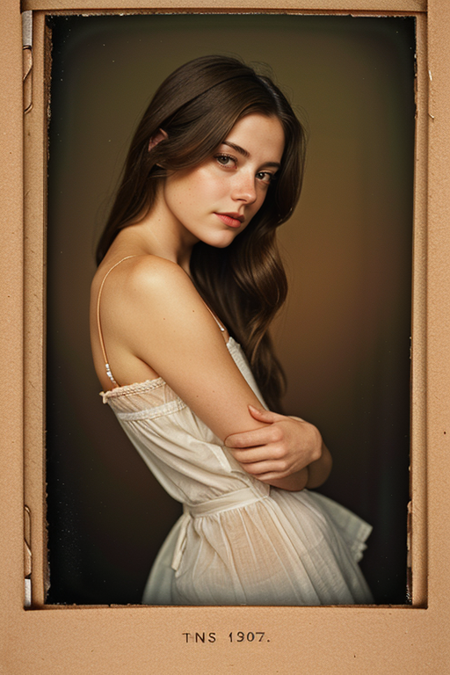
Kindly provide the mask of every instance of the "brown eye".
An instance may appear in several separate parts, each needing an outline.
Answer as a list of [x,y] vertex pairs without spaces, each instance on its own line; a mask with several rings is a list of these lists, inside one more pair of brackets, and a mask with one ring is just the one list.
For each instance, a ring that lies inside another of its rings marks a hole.
[[263,172],[258,172],[256,175],[257,178],[263,182],[267,184],[270,184],[274,178],[274,174],[273,174],[269,172]]
[[224,154],[220,154],[215,156],[215,158],[221,166],[227,167],[231,167],[235,165],[236,161],[232,156]]

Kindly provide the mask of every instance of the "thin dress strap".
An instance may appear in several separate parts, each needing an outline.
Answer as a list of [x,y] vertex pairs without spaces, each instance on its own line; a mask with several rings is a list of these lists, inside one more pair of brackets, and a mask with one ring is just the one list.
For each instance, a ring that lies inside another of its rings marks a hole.
[[[209,306],[200,294],[200,298],[205,306],[212,316],[219,328],[221,332],[225,332],[226,330],[222,323],[219,320],[215,313]],[[194,282],[191,276],[187,271],[186,273],[187,275],[195,286]]]
[[110,272],[122,262],[126,260],[138,256],[132,255],[123,258],[113,265],[107,272],[103,278],[100,287],[97,299],[97,306],[96,311],[97,321],[97,325],[100,342],[101,347],[105,364],[106,373],[109,378],[114,385],[118,387],[119,386],[112,374],[109,364],[107,356],[101,327],[100,312],[100,302],[104,284]]
[[213,311],[206,302],[205,302],[202,297],[203,302],[217,324],[221,332],[225,332],[226,329],[225,328],[221,323]]

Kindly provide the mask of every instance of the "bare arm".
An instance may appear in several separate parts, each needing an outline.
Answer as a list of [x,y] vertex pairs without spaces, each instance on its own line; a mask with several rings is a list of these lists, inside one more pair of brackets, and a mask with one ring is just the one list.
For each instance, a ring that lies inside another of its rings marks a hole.
[[132,360],[149,365],[156,375],[161,376],[168,384],[222,441],[229,435],[243,429],[257,429],[265,424],[252,418],[248,410],[249,403],[261,408],[259,400],[248,385],[231,357],[219,328],[186,273],[175,263],[153,256],[141,256],[124,263],[113,272],[103,290],[101,310],[102,329],[111,370],[119,384],[128,384],[129,365]]
[[221,440],[231,447],[229,439],[243,431],[258,433],[259,446],[240,450],[232,449],[233,454],[246,471],[260,480],[291,491],[315,486],[323,474],[324,457],[329,456],[323,451],[321,438],[315,427],[305,422],[263,411],[260,402],[243,377],[230,355],[216,324],[188,277],[180,267],[169,261],[150,256],[141,258],[129,264],[126,274],[118,275],[102,301],[104,333],[107,343],[117,345],[108,355],[116,376],[121,371],[121,354],[131,355],[153,368]]

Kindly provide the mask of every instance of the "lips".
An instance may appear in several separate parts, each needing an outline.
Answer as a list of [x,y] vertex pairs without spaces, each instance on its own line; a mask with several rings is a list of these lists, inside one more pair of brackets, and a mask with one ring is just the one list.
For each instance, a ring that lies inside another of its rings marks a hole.
[[230,212],[232,213],[216,213],[215,215],[223,221],[227,226],[237,228],[241,225],[244,220],[244,216],[243,216],[238,213]]

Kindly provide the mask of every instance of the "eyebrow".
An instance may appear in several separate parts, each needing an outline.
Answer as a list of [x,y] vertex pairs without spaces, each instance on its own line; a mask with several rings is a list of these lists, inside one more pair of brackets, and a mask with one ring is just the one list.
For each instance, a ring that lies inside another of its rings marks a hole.
[[[237,152],[243,156],[247,158],[250,157],[250,153],[246,150],[240,146],[229,141],[223,141],[223,145],[225,145],[232,148]],[[263,166],[271,167],[280,168],[280,163],[276,162],[266,162]]]

